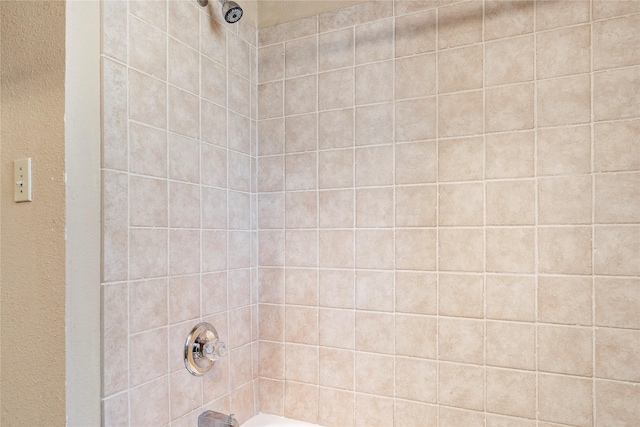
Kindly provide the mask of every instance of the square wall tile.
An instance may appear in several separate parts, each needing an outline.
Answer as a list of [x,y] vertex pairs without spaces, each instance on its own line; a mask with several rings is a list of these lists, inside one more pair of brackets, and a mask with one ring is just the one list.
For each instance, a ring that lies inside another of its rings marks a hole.
[[448,316],[475,318],[484,318],[484,281],[481,275],[439,273],[438,300],[438,314]]
[[486,43],[485,48],[486,63],[484,69],[486,86],[491,86],[529,81],[533,80],[534,72],[534,39],[532,35],[522,37],[498,40],[493,42]]
[[592,277],[564,276],[542,276],[538,278],[538,320],[547,323],[555,323],[573,325],[584,325],[588,326],[593,324],[592,317]]
[[564,28],[552,31],[540,33],[536,35],[536,60],[537,70],[536,75],[538,79],[541,79],[586,73],[590,72],[591,52],[591,29],[589,25],[577,26],[579,27]]
[[538,325],[538,368],[540,371],[551,372],[590,377],[593,373],[593,333],[591,328],[581,328],[566,326],[544,325]]
[[[483,37],[483,8],[481,2],[472,1],[470,2],[462,2],[449,5],[444,5],[438,9],[438,48],[443,49],[451,47],[471,44],[481,42]],[[462,15],[466,18],[463,20],[459,19]]]
[[513,323],[488,321],[486,325],[486,363],[489,365],[517,369],[532,370],[536,370],[536,332],[534,324],[520,323]]
[[538,230],[539,271],[542,273],[585,274],[592,274],[592,233],[590,227],[545,227]]
[[636,309],[640,304],[640,279],[629,279],[597,277],[595,283],[595,300],[596,304],[595,319],[595,324],[599,326],[605,326],[640,329],[640,313]]
[[355,355],[353,351],[348,351],[321,347],[319,352],[320,356],[320,385],[350,390],[354,390]]
[[538,381],[539,390],[538,395],[539,416],[541,420],[549,421],[559,423],[570,423],[576,425],[584,426],[591,425],[593,421],[593,411],[592,380],[565,376],[540,374]]

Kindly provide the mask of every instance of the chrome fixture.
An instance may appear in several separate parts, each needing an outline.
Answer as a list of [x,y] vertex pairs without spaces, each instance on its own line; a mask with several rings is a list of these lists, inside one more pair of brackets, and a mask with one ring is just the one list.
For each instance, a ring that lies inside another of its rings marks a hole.
[[228,415],[228,416],[222,413],[210,410],[208,410],[199,415],[198,420],[198,427],[239,427],[238,421],[234,419],[234,414]]
[[196,376],[201,376],[212,368],[216,361],[220,360],[227,352],[226,344],[220,340],[216,329],[209,323],[204,322],[195,326],[189,334],[186,340],[184,348],[184,361],[186,369],[192,374]]
[[[219,0],[222,5],[222,10],[224,18],[227,23],[234,23],[240,20],[243,15],[243,11],[241,7],[235,2],[231,0]],[[199,4],[203,7],[207,6],[209,0],[197,0]]]

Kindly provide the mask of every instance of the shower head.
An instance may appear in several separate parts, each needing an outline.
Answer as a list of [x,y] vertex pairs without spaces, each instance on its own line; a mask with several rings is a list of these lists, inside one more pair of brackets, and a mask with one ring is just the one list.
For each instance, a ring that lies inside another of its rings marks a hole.
[[[240,20],[243,15],[243,11],[241,7],[235,2],[230,0],[219,0],[222,5],[222,10],[224,18],[227,23],[234,23]],[[208,4],[208,0],[197,0],[202,7],[206,7]]]
[[224,1],[226,0],[220,0],[222,4],[222,10],[226,23],[234,23],[240,20],[243,14],[243,9],[235,2],[230,0]]

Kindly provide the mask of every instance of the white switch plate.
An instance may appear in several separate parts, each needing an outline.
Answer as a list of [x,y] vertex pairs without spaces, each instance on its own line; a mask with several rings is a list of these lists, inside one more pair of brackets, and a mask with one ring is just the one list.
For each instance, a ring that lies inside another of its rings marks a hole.
[[25,158],[25,159],[14,160],[14,184],[15,188],[14,197],[14,202],[32,202],[31,169],[31,158]]

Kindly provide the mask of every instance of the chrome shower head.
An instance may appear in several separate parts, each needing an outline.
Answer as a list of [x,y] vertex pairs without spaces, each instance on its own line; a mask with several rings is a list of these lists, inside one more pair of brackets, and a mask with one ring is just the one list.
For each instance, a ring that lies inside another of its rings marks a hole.
[[222,4],[222,10],[226,23],[234,23],[240,20],[243,15],[243,11],[241,7],[235,2],[230,0],[224,1],[225,0],[220,0]]
[[[230,0],[219,0],[222,5],[222,10],[224,18],[227,23],[234,23],[240,20],[243,15],[243,11],[241,7],[235,2]],[[196,0],[202,7],[206,7],[208,4],[208,0]]]

